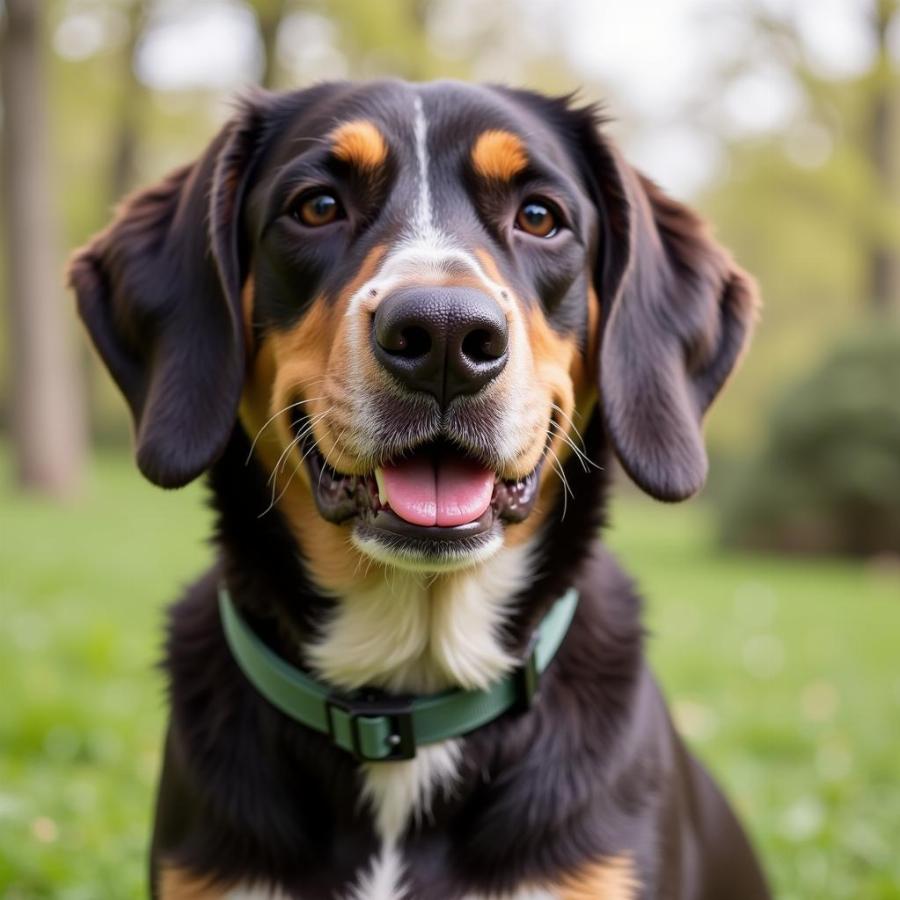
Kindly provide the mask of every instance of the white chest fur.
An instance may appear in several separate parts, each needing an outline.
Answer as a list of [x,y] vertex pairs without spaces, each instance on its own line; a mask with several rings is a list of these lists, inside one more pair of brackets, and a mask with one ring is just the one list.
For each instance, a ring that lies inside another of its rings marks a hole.
[[324,625],[320,637],[305,650],[307,662],[324,680],[340,688],[352,689],[368,685],[398,692],[430,693],[452,686],[481,689],[500,677],[516,663],[502,648],[499,631],[508,612],[511,600],[528,582],[532,573],[530,544],[501,550],[490,560],[470,569],[435,576],[398,570],[384,571],[339,600],[331,619]]

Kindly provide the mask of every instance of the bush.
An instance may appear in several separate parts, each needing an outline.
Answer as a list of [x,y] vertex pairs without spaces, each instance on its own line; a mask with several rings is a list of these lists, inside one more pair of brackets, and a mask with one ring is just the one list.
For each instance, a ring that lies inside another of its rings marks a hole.
[[881,327],[843,339],[819,368],[799,383],[787,389],[773,407],[767,419],[768,441],[759,456],[747,465],[723,500],[722,535],[727,543],[749,548],[808,553],[836,553],[858,555],[900,552],[900,331],[884,322]]

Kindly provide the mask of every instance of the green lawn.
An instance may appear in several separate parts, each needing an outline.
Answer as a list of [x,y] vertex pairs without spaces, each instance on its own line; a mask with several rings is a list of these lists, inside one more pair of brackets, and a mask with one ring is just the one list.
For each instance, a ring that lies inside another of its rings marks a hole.
[[[631,497],[616,506],[611,541],[638,578],[648,600],[652,656],[684,732],[730,792],[760,845],[780,898],[900,898],[900,667],[896,665],[900,623],[900,578],[896,566],[793,561],[721,555],[713,546],[709,516],[700,504],[669,508]],[[1,898],[123,898],[144,896],[144,861],[163,716],[162,683],[153,666],[159,649],[162,605],[205,563],[207,517],[199,487],[170,495],[142,483],[129,461],[116,455],[96,466],[85,500],[61,509],[0,490],[0,884]],[[0,482],[8,484],[8,467],[0,464]]]

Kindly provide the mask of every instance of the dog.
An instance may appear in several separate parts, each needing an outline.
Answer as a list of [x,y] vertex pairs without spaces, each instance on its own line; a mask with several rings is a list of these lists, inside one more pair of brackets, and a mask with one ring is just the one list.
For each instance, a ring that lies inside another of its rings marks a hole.
[[598,537],[613,458],[642,490],[663,501],[681,501],[701,488],[708,470],[700,420],[741,356],[756,317],[756,287],[696,216],[624,161],[596,108],[507,87],[386,82],[321,84],[288,94],[248,94],[199,160],[125,200],[110,226],[74,256],[69,269],[81,318],[133,413],[137,467],[154,484],[175,489],[206,473],[216,515],[216,562],[171,609],[164,663],[171,709],[151,848],[150,881],[155,898],[356,898],[761,900],[770,894],[749,842],[718,788],[678,737],[644,656],[639,596]]

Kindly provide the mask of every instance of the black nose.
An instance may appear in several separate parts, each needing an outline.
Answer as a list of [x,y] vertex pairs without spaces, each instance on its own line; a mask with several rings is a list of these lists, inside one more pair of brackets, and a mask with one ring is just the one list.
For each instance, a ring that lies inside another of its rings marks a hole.
[[487,295],[473,288],[440,286],[404,288],[388,296],[380,303],[374,318],[374,351],[381,364],[409,388],[434,395],[443,407],[458,395],[474,393],[500,374],[507,362],[508,328],[502,309]]

